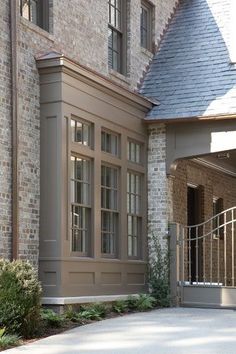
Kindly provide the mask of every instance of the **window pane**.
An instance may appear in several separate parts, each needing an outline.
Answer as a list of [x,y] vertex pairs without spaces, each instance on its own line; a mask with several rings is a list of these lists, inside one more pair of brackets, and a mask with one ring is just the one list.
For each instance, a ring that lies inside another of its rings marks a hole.
[[130,159],[131,161],[135,161],[135,155],[136,157],[135,152],[135,144],[134,143],[130,143]]
[[102,253],[107,254],[114,255],[115,251],[115,242],[117,230],[117,216],[115,213],[102,211],[101,217],[102,229],[102,240],[101,249]]
[[115,27],[115,8],[112,6],[110,6],[110,21],[109,21],[111,25]]
[[128,236],[128,256],[132,256],[133,255],[132,248],[132,236]]
[[31,0],[31,14],[30,14],[31,16],[30,21],[34,23],[34,24],[38,24],[38,4],[37,0]]
[[90,140],[91,132],[91,125],[86,123],[71,119],[71,134],[72,142],[77,142],[86,146],[91,146]]
[[127,146],[127,156],[128,160],[137,163],[141,163],[141,144],[140,144],[133,142],[128,141]]
[[139,144],[136,144],[136,150],[135,161],[138,163],[140,163],[141,159],[141,155],[140,152],[141,148]]
[[128,172],[127,175],[127,214],[128,212],[127,220],[127,224],[128,246],[128,256],[137,257],[138,255],[138,240],[140,239],[140,235],[142,218],[140,217],[141,211],[141,189],[140,191],[141,185],[141,176],[135,173]]
[[116,71],[118,71],[119,66],[118,63],[118,53],[114,51],[113,52],[113,67],[112,68]]
[[80,252],[85,253],[87,252],[88,242],[89,228],[90,220],[89,209],[76,206],[72,205],[72,251],[75,252]]
[[75,163],[76,161],[75,177],[75,179],[82,180],[82,171],[83,167],[82,166],[83,162],[82,159],[79,159],[77,157]]
[[90,201],[90,161],[86,160],[79,159],[72,156],[71,159],[71,180],[72,178],[71,185],[71,201],[80,204],[84,204],[89,205]]

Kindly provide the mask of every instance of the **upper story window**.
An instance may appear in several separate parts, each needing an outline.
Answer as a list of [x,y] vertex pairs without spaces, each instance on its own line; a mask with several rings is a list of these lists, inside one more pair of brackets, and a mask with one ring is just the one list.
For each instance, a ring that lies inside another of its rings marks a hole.
[[141,164],[141,144],[138,143],[133,141],[128,141],[127,146],[127,159],[132,162]]
[[124,66],[125,68],[124,43],[124,28],[125,18],[124,20],[125,13],[124,8],[127,0],[108,0],[108,59],[108,67],[120,73],[125,74]]
[[104,152],[110,153],[111,154],[117,156],[119,155],[119,136],[116,134],[106,131],[102,131],[101,136],[101,150]]
[[83,121],[75,120],[76,119],[71,119],[71,134],[72,142],[76,142],[82,145],[86,146],[91,147],[91,135],[92,131],[91,124],[87,122]]
[[49,0],[20,0],[20,10],[21,16],[40,27],[47,31],[49,31]]
[[152,51],[152,17],[153,7],[150,3],[146,1],[142,1],[141,4],[141,9],[140,28],[140,34],[141,46],[146,49],[150,51]]

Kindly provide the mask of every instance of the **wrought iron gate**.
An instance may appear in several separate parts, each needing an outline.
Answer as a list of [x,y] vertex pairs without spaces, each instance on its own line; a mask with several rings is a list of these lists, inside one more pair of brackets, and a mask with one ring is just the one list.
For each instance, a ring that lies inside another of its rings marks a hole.
[[[187,306],[228,307],[236,307],[236,281],[235,277],[236,271],[236,207],[232,207],[214,216],[205,222],[197,225],[187,226],[176,225],[171,227],[172,244],[176,250],[172,260],[177,273],[171,276],[172,295],[176,295],[177,300],[180,305]],[[172,238],[175,233],[176,239]],[[176,294],[174,289],[176,287]]]

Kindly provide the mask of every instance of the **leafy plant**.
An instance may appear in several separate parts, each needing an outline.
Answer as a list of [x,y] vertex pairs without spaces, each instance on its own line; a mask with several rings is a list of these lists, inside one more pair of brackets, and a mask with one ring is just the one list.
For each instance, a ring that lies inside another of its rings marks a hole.
[[127,305],[129,310],[133,311],[137,309],[137,297],[133,296],[129,296],[127,300]]
[[0,331],[0,349],[5,349],[12,346],[16,346],[20,344],[20,337],[16,335],[11,334],[7,334],[5,328],[1,328]]
[[149,270],[149,282],[152,296],[155,297],[157,306],[166,307],[170,306],[170,297],[169,274],[169,263],[170,257],[168,249],[163,249],[160,243],[158,237],[153,235],[152,240],[153,238],[153,254],[155,254],[150,263]]
[[115,302],[114,303],[112,307],[112,310],[117,313],[122,314],[120,313],[124,313],[128,311],[128,305],[127,301],[123,300],[119,300]]
[[140,294],[138,298],[136,300],[136,306],[137,310],[142,311],[146,311],[153,308],[154,307],[156,303],[156,299],[152,296],[148,294]]
[[94,303],[92,306],[91,304],[89,308],[94,310],[99,316],[101,318],[105,318],[108,312],[108,307],[103,303]]
[[42,309],[41,312],[41,318],[45,321],[47,326],[52,327],[59,328],[57,327],[62,327],[62,326],[65,321],[64,317],[63,316],[56,313],[53,310],[49,309]]
[[74,311],[72,306],[68,306],[64,314],[64,318],[73,322],[78,322],[78,313],[75,311]]
[[40,316],[40,305],[41,287],[37,278],[37,273],[29,262],[18,260],[11,262],[0,258],[0,326],[5,327],[8,333],[16,333],[28,337],[32,335],[38,323]]

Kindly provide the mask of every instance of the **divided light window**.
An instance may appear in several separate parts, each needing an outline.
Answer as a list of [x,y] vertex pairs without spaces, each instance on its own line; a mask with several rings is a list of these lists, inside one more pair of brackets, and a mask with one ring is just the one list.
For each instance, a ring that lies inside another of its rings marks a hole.
[[115,257],[116,253],[117,242],[118,228],[118,202],[117,198],[118,190],[118,172],[117,168],[110,167],[106,166],[102,166],[101,171],[101,209],[102,207],[101,216],[101,250],[102,254],[106,256]]
[[123,6],[126,0],[108,0],[108,67],[120,73],[124,72],[123,71],[122,53],[123,49],[123,35],[124,37],[123,28],[123,20],[122,16]]
[[118,156],[119,152],[118,147],[119,142],[118,135],[109,132],[103,131],[102,130],[101,137],[101,149],[104,153],[105,152]]
[[90,147],[91,147],[91,124],[83,121],[79,121],[77,120],[71,119],[71,134],[72,142],[76,142],[82,145],[84,145]]
[[128,221],[127,219],[128,225],[128,257],[138,257],[140,250],[140,245],[139,245],[141,234],[142,223],[141,200],[141,175],[131,172],[127,172],[127,209],[128,217],[127,215]]
[[150,4],[146,1],[142,1],[141,4],[141,8],[140,27],[140,34],[141,46],[146,49],[152,52],[152,5]]
[[91,162],[90,160],[74,156],[71,156],[71,201],[72,241],[71,248],[72,252],[77,252],[84,256],[88,255],[89,241],[90,237],[91,211]]
[[19,0],[20,6],[20,10],[21,16],[25,18],[31,22],[47,31],[49,31],[49,0]]
[[128,140],[127,147],[127,159],[132,162],[141,164],[141,144],[135,142],[129,141]]

